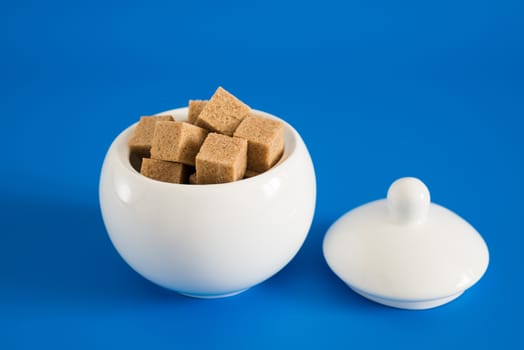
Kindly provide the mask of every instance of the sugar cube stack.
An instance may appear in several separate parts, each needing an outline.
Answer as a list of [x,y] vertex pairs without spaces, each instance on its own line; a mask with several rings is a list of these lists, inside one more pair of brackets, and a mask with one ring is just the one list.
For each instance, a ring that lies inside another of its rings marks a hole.
[[174,120],[172,116],[142,116],[129,141],[130,161],[134,168],[143,175],[159,181],[182,184],[221,184],[255,176],[268,170],[278,162],[284,152],[284,125],[280,121],[259,116],[252,113],[250,107],[220,86],[209,100],[189,100],[187,122]]

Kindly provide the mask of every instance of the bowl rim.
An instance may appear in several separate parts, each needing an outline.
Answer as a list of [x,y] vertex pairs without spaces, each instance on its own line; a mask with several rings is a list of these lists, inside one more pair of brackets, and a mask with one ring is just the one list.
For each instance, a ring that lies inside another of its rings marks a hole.
[[[297,150],[300,143],[302,143],[301,138],[297,131],[288,123],[284,120],[272,114],[251,108],[251,113],[261,116],[281,121],[284,125],[285,129],[285,144],[283,154],[276,164],[268,170],[255,176],[231,182],[218,184],[182,184],[165,182],[149,178],[143,175],[132,166],[130,160],[130,153],[128,141],[134,128],[138,123],[138,121],[130,125],[120,132],[111,144],[109,154],[111,150],[115,153],[115,157],[122,168],[126,169],[129,174],[155,186],[160,186],[170,188],[199,190],[224,188],[228,188],[232,186],[244,186],[259,181],[263,182],[273,175],[283,171],[288,168],[291,161],[297,157]],[[162,115],[173,115],[176,121],[187,121],[187,117],[188,107],[181,107],[164,111],[153,115],[157,116]]]

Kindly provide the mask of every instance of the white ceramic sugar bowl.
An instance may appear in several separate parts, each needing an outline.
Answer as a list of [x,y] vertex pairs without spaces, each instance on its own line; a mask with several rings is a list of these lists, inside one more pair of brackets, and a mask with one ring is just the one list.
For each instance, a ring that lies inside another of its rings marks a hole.
[[451,211],[430,202],[430,194],[426,186],[417,178],[403,178],[394,182],[390,187],[386,199],[375,201],[357,208],[344,215],[330,227],[324,239],[323,248],[325,259],[334,273],[356,292],[369,299],[393,307],[409,309],[426,309],[444,304],[456,298],[479,280],[487,269],[489,258],[488,249],[483,239],[473,227]]
[[[231,183],[215,185],[185,185],[160,182],[143,176],[133,169],[129,161],[128,141],[134,126],[127,128],[114,141],[108,151],[102,168],[99,189],[100,202],[103,219],[112,243],[125,261],[140,274],[152,282],[186,295],[205,298],[222,297],[236,294],[265,280],[283,268],[295,255],[302,245],[310,228],[315,208],[316,184],[314,169],[309,153],[302,139],[295,129],[285,122],[285,151],[280,161],[270,170],[257,176]],[[173,115],[176,120],[187,120],[187,107],[161,113]],[[264,112],[254,111],[257,115],[279,119]]]

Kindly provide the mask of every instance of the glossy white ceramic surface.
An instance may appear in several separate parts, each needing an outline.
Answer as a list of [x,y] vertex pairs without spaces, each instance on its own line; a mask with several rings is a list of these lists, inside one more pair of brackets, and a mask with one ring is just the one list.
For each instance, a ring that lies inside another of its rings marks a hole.
[[417,178],[402,178],[393,183],[389,189],[387,199],[375,201],[357,208],[344,215],[330,227],[324,239],[323,247],[324,255],[329,266],[339,277],[358,293],[377,302],[391,306],[410,309],[417,309],[434,307],[453,300],[479,280],[487,268],[489,260],[488,249],[483,239],[473,227],[453,212],[436,204],[430,203],[430,194],[426,186]]
[[[302,139],[295,129],[285,122],[285,152],[276,166],[261,175],[231,183],[215,185],[185,185],[160,182],[144,177],[132,168],[129,161],[128,141],[134,125],[123,131],[114,141],[108,151],[102,167],[99,190],[100,201],[103,219],[113,245],[127,263],[141,275],[153,282],[186,295],[208,298],[234,295],[265,280],[283,268],[295,255],[303,243],[310,228],[314,212],[316,196],[316,185],[314,169],[309,153]],[[187,107],[161,113],[173,115],[176,120],[187,120]],[[258,115],[277,118],[264,112],[254,111]]]

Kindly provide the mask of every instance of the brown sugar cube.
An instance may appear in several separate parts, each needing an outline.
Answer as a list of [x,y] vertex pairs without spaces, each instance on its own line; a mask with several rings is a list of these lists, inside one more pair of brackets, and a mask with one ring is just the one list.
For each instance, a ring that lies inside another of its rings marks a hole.
[[280,158],[283,152],[284,146],[284,127],[283,123],[277,120],[251,114],[243,120],[235,132],[233,136],[248,139],[248,153],[247,168],[256,172],[264,172],[273,166]]
[[194,125],[196,121],[201,112],[208,101],[206,100],[189,100],[188,117],[188,122]]
[[182,184],[187,182],[188,173],[186,165],[179,163],[172,162],[148,158],[144,158],[142,161],[141,170],[141,174],[150,178],[161,181],[165,182],[176,183]]
[[195,158],[208,132],[204,129],[188,123],[182,122],[165,121],[156,123],[153,137],[151,151],[151,158],[170,161],[174,161],[189,165],[195,165]]
[[189,184],[197,184],[196,179],[196,173],[194,173],[190,175],[189,178]]
[[[244,178],[248,178],[256,176],[260,174],[261,173],[252,170],[246,169],[246,171],[244,175]],[[248,151],[249,149],[249,143],[248,145]]]
[[235,130],[240,123],[250,112],[250,108],[234,96],[221,87],[219,87],[211,98],[206,104],[197,119],[195,124],[212,131],[232,136]]
[[196,182],[199,184],[209,184],[224,183],[238,180],[243,178],[246,169],[247,155],[247,140],[214,133],[210,133],[207,137],[196,157]]
[[130,148],[130,152],[136,154],[140,158],[145,157],[149,157],[150,153],[151,144],[154,132],[156,122],[161,121],[174,121],[173,117],[169,115],[162,115],[160,116],[142,116],[139,122],[136,126],[130,139],[129,140],[128,144]]

